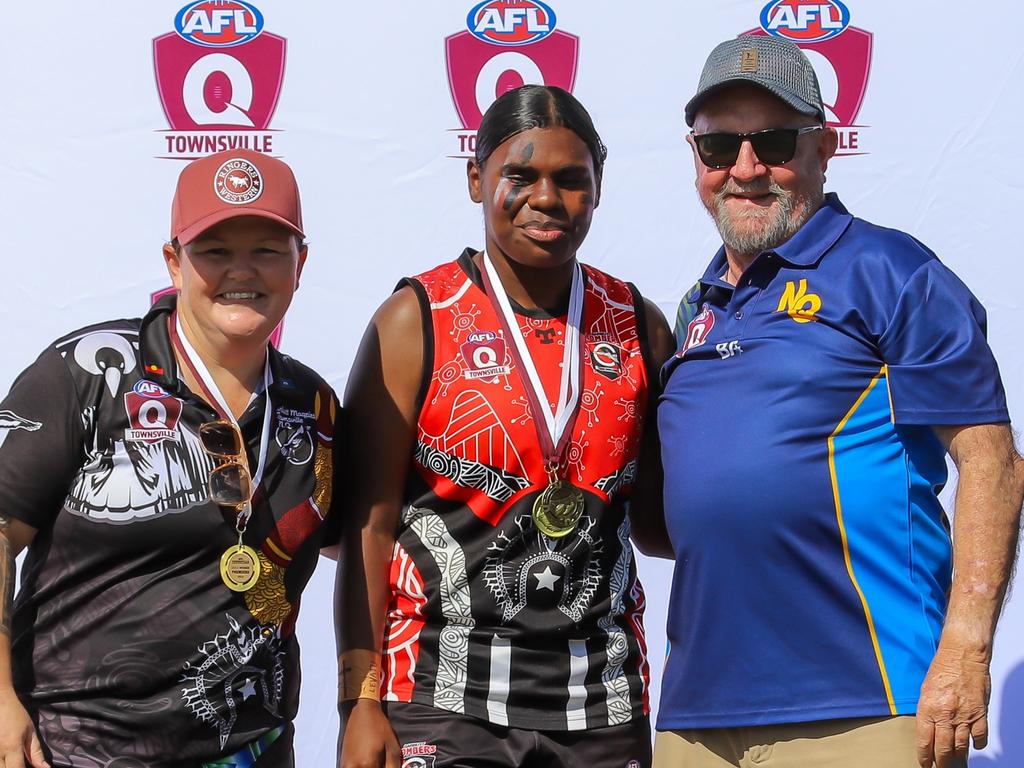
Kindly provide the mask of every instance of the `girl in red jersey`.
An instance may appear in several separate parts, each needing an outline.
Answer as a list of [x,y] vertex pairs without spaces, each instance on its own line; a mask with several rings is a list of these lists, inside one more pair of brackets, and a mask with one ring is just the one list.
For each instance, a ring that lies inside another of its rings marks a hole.
[[636,574],[630,537],[646,552],[669,554],[660,505],[660,469],[653,415],[658,367],[672,352],[671,333],[661,313],[628,284],[576,261],[599,199],[605,149],[585,109],[568,93],[555,87],[525,86],[501,96],[485,114],[467,171],[471,199],[484,207],[485,251],[466,249],[458,259],[404,281],[373,317],[361,345],[345,397],[352,414],[352,522],[339,575],[340,683],[343,717],[343,766],[569,765],[642,767],[650,762],[646,653],[642,623],[644,595]]

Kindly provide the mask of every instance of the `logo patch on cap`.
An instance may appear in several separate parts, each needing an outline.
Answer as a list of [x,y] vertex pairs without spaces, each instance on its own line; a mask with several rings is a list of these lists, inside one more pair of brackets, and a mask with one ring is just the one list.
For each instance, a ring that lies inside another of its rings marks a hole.
[[758,67],[758,51],[755,49],[744,49],[741,51],[740,62],[740,72],[756,72]]
[[244,205],[255,201],[261,194],[263,190],[263,181],[259,170],[250,162],[242,158],[234,158],[223,163],[216,172],[214,182],[214,188],[218,197],[225,202],[234,205]]

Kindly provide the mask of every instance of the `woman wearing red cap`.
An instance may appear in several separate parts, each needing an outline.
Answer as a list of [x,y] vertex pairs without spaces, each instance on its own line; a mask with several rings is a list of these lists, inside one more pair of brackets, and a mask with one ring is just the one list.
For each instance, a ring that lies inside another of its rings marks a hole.
[[[316,373],[267,343],[291,302],[306,258],[298,192],[292,172],[281,160],[237,149],[197,160],[182,170],[173,204],[171,238],[163,254],[177,294],[158,301],[143,319],[109,321],[75,331],[54,342],[18,379],[0,406],[0,766],[119,768],[222,765],[292,766],[292,721],[297,709],[299,666],[294,630],[299,598],[321,551],[338,537],[331,508],[336,397]],[[17,601],[13,601],[15,555],[28,547]]]
[[342,766],[360,766],[586,766],[643,768],[650,760],[643,591],[637,579],[630,535],[649,550],[665,552],[656,440],[648,411],[657,391],[657,367],[673,350],[663,315],[629,284],[576,261],[599,197],[605,150],[583,105],[559,88],[526,85],[501,96],[484,115],[468,170],[470,197],[484,208],[485,250],[466,249],[459,258],[406,281],[379,309],[364,337],[346,392],[346,411],[352,414],[353,514],[343,560],[341,691],[346,718]]

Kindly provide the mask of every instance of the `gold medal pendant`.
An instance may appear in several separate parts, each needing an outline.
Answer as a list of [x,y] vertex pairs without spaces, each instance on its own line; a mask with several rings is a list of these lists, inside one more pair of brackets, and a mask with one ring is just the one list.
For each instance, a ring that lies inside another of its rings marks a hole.
[[220,563],[220,573],[223,581],[228,588],[237,592],[245,592],[252,588],[258,581],[261,571],[261,566],[258,555],[254,549],[240,543],[223,552]]
[[574,530],[581,518],[584,508],[584,497],[580,489],[562,480],[558,479],[551,482],[534,501],[532,515],[535,526],[545,535],[552,538],[564,537]]

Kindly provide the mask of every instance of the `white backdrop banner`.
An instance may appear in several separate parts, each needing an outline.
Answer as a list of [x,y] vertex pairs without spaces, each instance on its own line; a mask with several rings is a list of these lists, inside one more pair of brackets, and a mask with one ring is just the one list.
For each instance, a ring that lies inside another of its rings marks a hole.
[[[672,318],[680,297],[702,272],[720,240],[696,197],[682,111],[713,45],[748,30],[794,38],[810,55],[841,142],[826,183],[856,215],[918,236],[962,277],[988,309],[990,334],[1015,418],[1024,406],[1024,349],[1015,340],[1024,324],[1024,263],[1008,235],[1018,219],[1024,184],[1014,153],[1024,119],[1024,56],[1013,23],[1019,5],[1005,0],[953,11],[933,4],[853,0],[732,0],[705,5],[657,0],[633,6],[578,0],[445,0],[424,5],[222,0],[191,3],[169,0],[97,8],[62,0],[9,5],[4,15],[9,33],[0,51],[2,235],[6,254],[0,317],[7,351],[0,360],[0,385],[5,389],[49,342],[71,329],[108,318],[140,316],[169,282],[159,250],[168,232],[171,194],[184,160],[234,146],[280,155],[295,169],[302,190],[310,253],[301,288],[283,326],[280,347],[320,371],[341,392],[365,322],[399,279],[455,257],[465,245],[482,246],[482,217],[466,193],[465,168],[482,112],[500,91],[529,81],[569,88],[590,110],[609,151],[601,203],[581,258],[635,283]],[[296,750],[299,766],[330,765],[335,751],[335,660],[332,621],[332,566],[324,560],[305,594],[299,628],[305,670]],[[972,768],[1024,766],[1024,598],[1008,602],[994,649],[991,746],[972,758]],[[658,698],[671,563],[643,560],[655,708]]]

